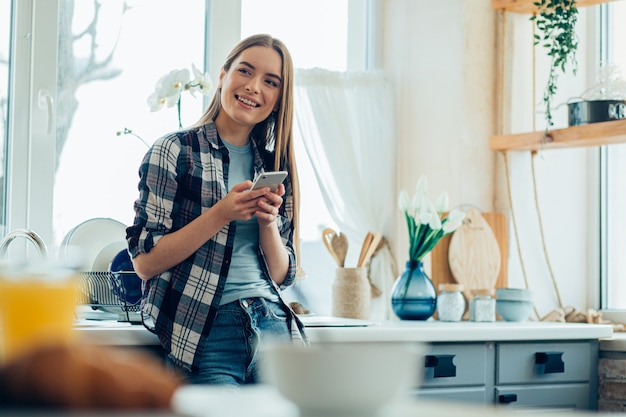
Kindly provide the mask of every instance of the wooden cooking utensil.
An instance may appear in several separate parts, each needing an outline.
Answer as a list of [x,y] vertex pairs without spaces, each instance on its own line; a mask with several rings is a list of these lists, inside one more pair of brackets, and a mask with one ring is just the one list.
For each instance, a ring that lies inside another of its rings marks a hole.
[[363,266],[367,265],[380,243],[382,239],[382,234],[380,233],[375,233],[364,257],[362,265]]
[[332,248],[337,257],[337,262],[340,267],[345,267],[345,261],[348,249],[348,240],[346,235],[340,232],[332,236],[331,243]]
[[494,289],[500,272],[501,256],[497,240],[490,226],[476,209],[469,209],[466,214],[466,218],[463,225],[454,232],[450,241],[448,256],[449,265],[453,277],[458,283],[463,285],[466,297],[471,297],[471,289]]
[[342,266],[341,261],[333,247],[332,242],[337,234],[332,228],[324,228],[322,234],[322,239],[327,249],[331,255],[335,260],[337,262],[338,266]]
[[374,236],[373,232],[368,232],[365,237],[362,245],[359,257],[357,264],[357,267],[362,267],[364,264],[364,258],[371,243]]

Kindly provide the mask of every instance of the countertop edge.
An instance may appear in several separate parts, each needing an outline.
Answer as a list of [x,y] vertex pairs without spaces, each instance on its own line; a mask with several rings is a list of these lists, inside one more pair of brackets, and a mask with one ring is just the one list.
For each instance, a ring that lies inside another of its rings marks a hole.
[[[600,340],[601,350],[619,350],[626,351],[626,334],[614,335],[612,326],[603,324],[536,322],[502,322],[486,323],[466,322],[448,323],[435,321],[419,322],[395,321],[385,321],[370,326],[336,327],[307,327],[306,332],[311,343],[330,342],[416,342],[434,343],[445,342],[455,343],[464,342],[546,341],[551,340]],[[80,341],[89,344],[124,346],[151,346],[159,344],[157,336],[138,323],[133,325],[106,327],[102,326],[90,327],[76,327]]]

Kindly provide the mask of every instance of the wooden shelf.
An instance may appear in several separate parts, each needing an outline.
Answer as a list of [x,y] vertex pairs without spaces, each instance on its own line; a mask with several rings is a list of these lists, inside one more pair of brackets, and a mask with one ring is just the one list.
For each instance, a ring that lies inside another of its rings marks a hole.
[[599,146],[604,145],[626,143],[626,120],[617,120],[608,122],[596,123],[579,126],[574,126],[562,129],[553,130],[549,131],[544,143],[542,143],[544,131],[518,134],[496,135],[490,138],[490,149],[496,151],[521,150],[541,150],[565,148]]
[[[533,14],[537,12],[537,7],[533,4],[538,0],[492,0],[492,8],[498,10],[503,9],[510,12]],[[577,0],[576,4],[577,8],[606,3],[617,0]]]

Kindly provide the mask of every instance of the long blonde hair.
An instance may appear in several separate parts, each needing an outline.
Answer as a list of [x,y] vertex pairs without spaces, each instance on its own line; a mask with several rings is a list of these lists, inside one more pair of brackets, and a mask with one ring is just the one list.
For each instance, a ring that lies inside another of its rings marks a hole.
[[[300,201],[298,176],[293,141],[293,88],[294,72],[292,59],[288,50],[282,41],[266,34],[256,34],[241,40],[231,51],[222,67],[224,71],[229,71],[233,62],[242,52],[251,47],[260,46],[273,48],[280,56],[282,60],[282,90],[277,110],[272,112],[269,117],[255,126],[250,134],[258,141],[259,148],[264,152],[274,151],[274,166],[270,169],[279,170],[287,170],[291,179],[293,198],[293,220],[294,228],[293,241],[299,273],[301,272],[299,225],[299,205]],[[217,88],[209,106],[196,124],[198,126],[214,121],[221,110],[221,90]]]

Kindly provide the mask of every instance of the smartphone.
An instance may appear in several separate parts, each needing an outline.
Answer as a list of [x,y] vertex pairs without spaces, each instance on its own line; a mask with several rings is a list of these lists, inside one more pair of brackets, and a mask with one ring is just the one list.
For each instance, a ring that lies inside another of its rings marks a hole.
[[287,176],[287,171],[273,171],[271,172],[265,172],[258,175],[255,179],[252,186],[251,190],[253,190],[265,187],[269,187],[271,191],[275,191]]

